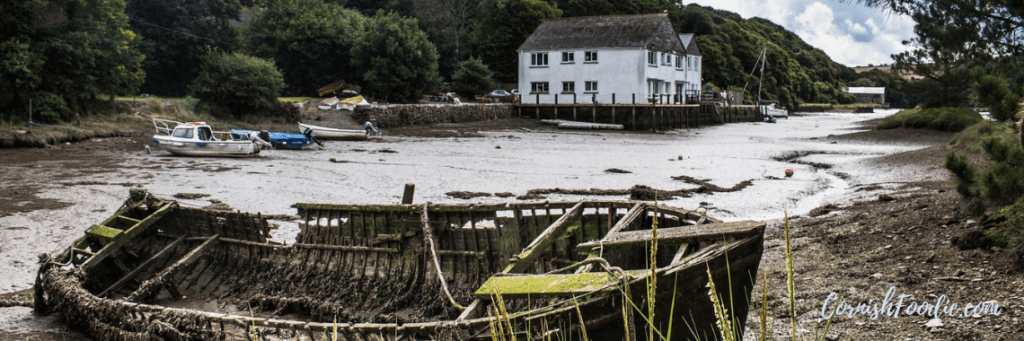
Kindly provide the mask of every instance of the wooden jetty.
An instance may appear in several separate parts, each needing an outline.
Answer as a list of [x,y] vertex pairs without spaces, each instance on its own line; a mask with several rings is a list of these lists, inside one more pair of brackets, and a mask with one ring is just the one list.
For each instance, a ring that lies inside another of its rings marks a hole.
[[575,96],[561,96],[554,94],[554,103],[541,103],[539,94],[531,101],[525,100],[515,104],[515,114],[524,118],[535,118],[541,120],[558,120],[610,124],[619,124],[630,130],[645,130],[649,129],[660,130],[694,128],[715,124],[745,122],[763,122],[764,114],[755,106],[725,106],[718,103],[708,101],[695,103],[680,100],[678,96],[663,95],[653,98],[636,98],[635,94],[621,100],[613,93],[611,103],[601,103],[596,100],[596,96],[584,97],[585,101],[579,102]]
[[56,256],[43,254],[35,288],[36,312],[58,312],[70,325],[103,340],[268,340],[483,340],[498,336],[541,339],[554,334],[576,340],[585,332],[591,340],[645,340],[649,284],[656,283],[654,324],[665,333],[672,318],[672,339],[684,340],[716,334],[714,312],[706,287],[710,275],[725,303],[732,297],[731,313],[742,329],[763,248],[764,223],[747,221],[726,223],[697,212],[644,202],[616,201],[536,202],[493,204],[403,204],[389,205],[297,204],[300,232],[292,244],[269,240],[275,228],[263,215],[189,208],[133,188],[130,199],[110,218],[93,226],[64,253]]

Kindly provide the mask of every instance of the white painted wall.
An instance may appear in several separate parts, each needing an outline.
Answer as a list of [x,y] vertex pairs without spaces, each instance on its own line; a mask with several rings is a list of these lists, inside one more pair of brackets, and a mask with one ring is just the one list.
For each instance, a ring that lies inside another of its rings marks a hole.
[[[675,94],[679,83],[688,82],[693,89],[700,90],[700,70],[694,67],[687,71],[685,62],[682,69],[675,68],[675,59],[683,55],[672,55],[671,64],[664,64],[663,54],[658,52],[656,65],[648,65],[647,60],[647,50],[635,49],[598,48],[594,49],[573,50],[574,57],[571,63],[562,63],[562,51],[519,51],[519,88],[522,95],[521,102],[525,104],[554,104],[556,95],[558,103],[563,104],[573,103],[573,94],[575,94],[577,103],[591,103],[595,98],[598,103],[612,104],[612,94],[615,93],[615,103],[632,103],[634,93],[637,103],[645,103],[654,94],[648,88],[648,81],[668,82],[668,89],[662,88],[660,93]],[[548,66],[531,66],[532,53],[548,52]],[[545,93],[536,93],[531,91],[533,82],[547,82],[550,90]],[[585,62],[585,51],[597,51],[599,60],[595,63]],[[588,81],[596,81],[598,85],[598,92],[587,92],[584,83]],[[574,92],[563,92],[563,82],[575,82]],[[663,99],[670,102],[671,98],[667,97]]]

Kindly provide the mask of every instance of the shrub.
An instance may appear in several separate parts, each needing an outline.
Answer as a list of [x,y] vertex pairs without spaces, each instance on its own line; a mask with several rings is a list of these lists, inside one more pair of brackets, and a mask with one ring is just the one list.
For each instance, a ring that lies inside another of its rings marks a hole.
[[1015,254],[1018,265],[1024,262],[1024,197],[1017,200],[1014,204],[1003,207],[1000,211],[988,218],[990,222],[998,222],[999,226],[987,232],[988,236],[992,238],[996,243],[1007,246]]
[[352,58],[352,66],[365,71],[362,77],[364,90],[377,97],[400,102],[418,100],[424,93],[436,89],[439,84],[438,65],[438,54],[435,46],[428,39],[426,34],[420,30],[416,19],[404,18],[397,14],[379,11],[368,23],[361,39],[355,43],[351,52]]
[[466,60],[458,63],[452,76],[452,89],[458,93],[474,97],[489,90],[493,85],[492,78],[493,74],[480,58],[470,58]]
[[978,97],[979,102],[988,107],[991,115],[994,120],[1001,121],[1016,120],[1021,108],[1019,95],[1010,90],[1005,79],[994,75],[981,76],[974,90]]
[[204,105],[211,109],[212,114],[228,112],[238,118],[252,114],[267,114],[277,110],[279,93],[284,86],[282,75],[270,61],[238,53],[230,54],[212,51],[203,58],[203,64],[191,87],[192,95],[201,101],[200,106]]
[[970,126],[983,120],[980,114],[970,109],[962,108],[917,108],[902,111],[885,119],[877,128],[882,130],[902,127],[907,128],[928,128],[936,130],[959,132]]

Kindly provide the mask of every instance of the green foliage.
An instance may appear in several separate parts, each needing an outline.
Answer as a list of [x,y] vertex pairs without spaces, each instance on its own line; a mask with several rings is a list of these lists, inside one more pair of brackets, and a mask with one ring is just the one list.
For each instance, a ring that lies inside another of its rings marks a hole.
[[191,86],[192,95],[201,101],[200,105],[205,105],[214,113],[230,113],[238,119],[247,115],[272,113],[278,104],[277,98],[284,85],[283,77],[270,61],[237,53],[226,53],[212,51],[204,57],[200,71]]
[[[952,143],[958,149],[964,152],[963,156],[949,153],[945,165],[958,179],[958,192],[972,200],[972,204],[980,206],[984,200],[991,205],[1003,205],[1017,200],[1024,192],[1024,150],[1017,144],[1017,133],[1011,123],[984,121],[957,134]],[[976,165],[970,162],[969,155],[984,155],[986,160]]]
[[359,40],[367,19],[357,11],[343,8],[339,5],[318,0],[268,0],[264,9],[254,9],[252,21],[242,34],[251,55],[267,59],[272,59],[283,74],[287,87],[285,92],[290,95],[316,95],[317,88],[341,79],[352,82],[362,74],[360,70],[351,68],[350,52]]
[[765,69],[762,98],[777,100],[789,108],[794,109],[804,102],[833,103],[843,103],[849,100],[844,91],[843,77],[850,78],[856,72],[834,62],[820,50],[810,46],[797,36],[780,26],[761,18],[745,19],[734,13],[692,4],[669,10],[675,28],[681,32],[695,32],[702,56],[704,81],[728,87],[746,85],[751,98],[757,98],[758,72],[751,78],[750,73],[754,68],[762,48],[767,47],[767,63]]
[[1019,112],[1021,108],[1021,100],[1020,96],[1010,90],[1005,79],[994,75],[986,75],[979,78],[978,82],[974,89],[980,103],[988,107],[991,115],[994,120],[1001,121],[1016,121]]
[[665,0],[620,0],[616,1],[608,0],[555,0],[548,2],[553,2],[562,12],[562,17],[590,16],[605,15],[640,14],[661,12],[664,8],[668,8],[673,4]]
[[470,35],[476,54],[495,72],[496,78],[504,82],[512,82],[516,80],[518,72],[518,54],[515,52],[538,26],[543,19],[560,17],[561,13],[556,7],[542,0],[484,0],[476,7],[477,14]]
[[467,43],[470,24],[476,7],[481,0],[419,0],[412,3],[413,15],[418,19],[422,30],[427,33],[430,41],[434,43],[437,48],[439,56],[439,70],[442,75],[451,75],[459,62],[464,59],[470,50]]
[[138,50],[139,39],[128,27],[128,18],[124,12],[125,3],[121,0],[26,0],[0,2],[0,45],[0,112],[27,113],[28,100],[33,99],[33,106],[40,108],[42,122],[55,122],[64,113],[77,111],[85,101],[92,101],[100,94],[132,93],[139,87],[145,75],[140,66],[145,57]]
[[486,65],[478,58],[471,58],[458,64],[452,76],[452,89],[458,93],[475,97],[487,91],[494,86],[492,80],[493,74]]
[[169,96],[182,96],[186,93],[188,84],[195,76],[203,57],[211,46],[226,51],[231,51],[235,45],[235,31],[228,25],[228,19],[237,19],[241,6],[237,0],[128,0],[125,12],[135,20],[130,21],[132,31],[144,37],[142,49],[148,57],[144,68],[147,78],[140,88],[141,92]]
[[998,227],[986,232],[991,237],[998,243],[1005,245],[1016,254],[1018,264],[1024,262],[1024,196],[1016,200],[1013,204],[1003,207],[988,220],[999,222]]
[[877,126],[878,129],[892,129],[901,127],[908,128],[928,128],[936,130],[959,132],[970,126],[983,120],[980,114],[973,110],[964,108],[918,108],[914,109],[903,110],[896,114],[887,118]]
[[415,101],[425,93],[436,89],[440,81],[437,62],[438,56],[435,46],[427,39],[427,35],[419,29],[417,19],[401,17],[395,12],[387,13],[380,11],[366,24],[366,30],[352,48],[352,66],[365,72],[362,76],[363,89],[372,95],[392,101]]

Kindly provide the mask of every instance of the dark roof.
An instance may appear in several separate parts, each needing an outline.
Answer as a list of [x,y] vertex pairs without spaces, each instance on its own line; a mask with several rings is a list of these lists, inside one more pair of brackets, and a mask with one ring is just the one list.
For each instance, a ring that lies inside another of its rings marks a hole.
[[559,50],[595,48],[642,48],[660,51],[671,51],[681,53],[685,51],[665,12],[655,14],[621,15],[557,18],[544,20],[525,42],[517,50],[522,51]]
[[699,49],[698,49],[694,33],[686,33],[678,35],[682,45],[686,47],[686,54],[691,55],[697,56],[701,56]]

